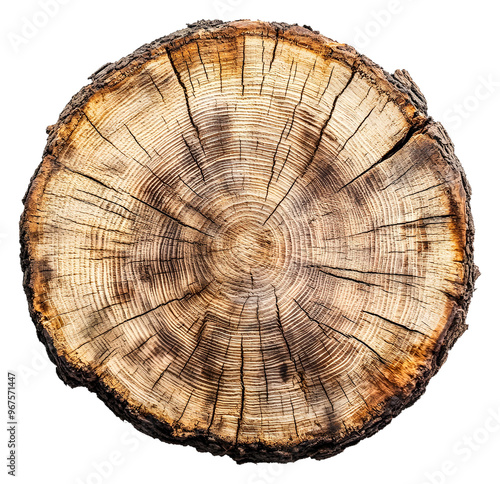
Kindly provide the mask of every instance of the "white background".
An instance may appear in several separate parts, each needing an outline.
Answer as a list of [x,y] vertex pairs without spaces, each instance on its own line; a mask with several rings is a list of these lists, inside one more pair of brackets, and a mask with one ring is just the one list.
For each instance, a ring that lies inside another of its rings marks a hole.
[[[0,232],[2,337],[2,395],[6,395],[6,371],[16,371],[18,380],[18,477],[6,476],[7,432],[1,433],[1,478],[24,483],[46,482],[70,484],[203,482],[261,484],[320,482],[423,484],[500,483],[500,393],[499,360],[500,321],[498,310],[500,265],[498,256],[499,138],[500,83],[498,9],[495,1],[412,0],[336,1],[206,0],[193,1],[57,0],[49,15],[43,13],[42,0],[8,1],[1,4],[2,94],[1,100],[2,168]],[[19,262],[18,222],[22,209],[21,199],[42,154],[46,139],[45,126],[53,124],[72,95],[88,82],[87,77],[106,62],[115,61],[145,43],[184,27],[187,22],[210,18],[275,20],[309,25],[331,38],[352,45],[390,72],[406,67],[427,97],[430,115],[443,122],[456,146],[456,152],[463,165],[473,189],[472,208],[476,226],[476,262],[482,271],[468,317],[470,328],[458,342],[438,375],[431,381],[424,396],[379,433],[335,457],[323,461],[303,460],[290,465],[249,464],[238,466],[228,457],[214,457],[185,447],[168,445],[142,435],[113,415],[95,395],[82,388],[70,389],[59,380],[35,334],[22,288],[22,275]],[[2,403],[2,421],[7,421],[6,403]]]

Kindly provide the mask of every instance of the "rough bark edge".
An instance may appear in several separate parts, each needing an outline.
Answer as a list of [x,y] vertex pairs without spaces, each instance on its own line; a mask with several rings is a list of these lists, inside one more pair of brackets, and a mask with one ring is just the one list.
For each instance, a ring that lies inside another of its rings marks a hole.
[[[395,395],[388,399],[381,414],[361,428],[338,441],[326,436],[305,441],[293,447],[271,446],[260,443],[234,445],[201,431],[196,431],[185,437],[173,436],[173,427],[149,415],[144,415],[123,399],[121,395],[98,379],[91,369],[77,369],[63,357],[58,354],[51,337],[42,324],[42,314],[35,310],[33,303],[33,268],[31,264],[29,231],[26,210],[22,214],[20,222],[21,266],[24,274],[23,284],[28,302],[30,315],[35,325],[38,338],[45,346],[49,357],[56,367],[56,373],[63,382],[71,387],[83,386],[95,393],[120,419],[128,421],[139,431],[165,442],[192,446],[201,452],[209,452],[215,455],[228,455],[238,463],[253,462],[291,462],[307,457],[322,459],[338,454],[345,449],[374,434],[390,423],[402,410],[414,404],[424,392],[429,381],[446,360],[448,352],[467,328],[465,319],[479,271],[473,262],[473,250],[474,228],[470,207],[471,190],[462,167],[454,152],[453,144],[442,126],[428,118],[427,132],[436,143],[443,157],[452,169],[460,174],[463,188],[466,195],[466,207],[465,286],[463,296],[457,299],[441,339],[435,349],[433,358],[429,367],[423,367],[415,380],[415,385],[408,395]],[[56,125],[47,127],[48,139],[42,158],[52,157],[67,140],[59,138],[59,129],[72,119],[93,94],[106,86],[106,80],[112,75],[135,63],[137,67],[154,58],[153,51],[180,38],[202,30],[224,27],[228,24],[219,20],[208,21],[202,20],[144,46],[115,63],[106,64],[89,77],[93,81],[73,97],[62,112]],[[345,50],[358,57],[360,61],[382,73],[386,80],[402,93],[421,115],[427,116],[427,105],[424,96],[406,71],[396,71],[392,76],[370,60],[359,54],[351,47],[345,45]],[[43,159],[31,179],[23,204],[28,200],[43,162]],[[279,31],[288,31],[299,26],[273,22],[269,24]],[[316,37],[319,33],[307,26],[303,28],[309,30]],[[129,73],[125,73],[124,78],[133,73]]]

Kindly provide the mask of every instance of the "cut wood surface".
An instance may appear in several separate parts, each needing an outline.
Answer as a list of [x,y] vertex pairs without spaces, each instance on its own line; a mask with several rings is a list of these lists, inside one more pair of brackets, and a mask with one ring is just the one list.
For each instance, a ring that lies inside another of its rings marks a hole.
[[425,98],[405,70],[391,75],[348,46],[333,41],[307,28],[277,23],[203,21],[143,47],[118,62],[103,66],[65,108],[57,124],[48,128],[49,137],[43,159],[30,184],[21,221],[22,266],[31,315],[60,377],[70,386],[88,386],[118,415],[144,432],[165,441],[195,446],[199,450],[229,456],[238,461],[292,461],[304,457],[327,458],[377,431],[418,398],[465,327],[465,317],[477,273],[472,260],[473,226],[469,208],[470,189],[444,128],[427,116]]

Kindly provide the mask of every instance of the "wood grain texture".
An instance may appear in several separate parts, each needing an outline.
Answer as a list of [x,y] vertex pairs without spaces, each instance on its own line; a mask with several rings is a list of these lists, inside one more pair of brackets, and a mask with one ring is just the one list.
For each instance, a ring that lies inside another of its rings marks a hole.
[[425,98],[406,71],[389,74],[350,47],[333,41],[307,28],[276,23],[203,21],[145,46],[115,64],[104,65],[66,107],[56,125],[50,127],[45,153],[27,192],[21,223],[22,263],[25,289],[36,329],[62,379],[71,386],[87,386],[119,416],[153,437],[230,457],[239,462],[292,461],[305,457],[326,458],[378,431],[419,397],[466,326],[465,318],[477,273],[472,256],[473,225],[469,207],[470,189],[444,128],[427,116]]

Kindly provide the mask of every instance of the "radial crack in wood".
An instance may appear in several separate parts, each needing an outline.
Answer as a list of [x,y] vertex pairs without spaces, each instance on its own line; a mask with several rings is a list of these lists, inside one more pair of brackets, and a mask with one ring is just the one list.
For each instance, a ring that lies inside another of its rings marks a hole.
[[67,106],[56,125],[50,127],[45,153],[27,192],[21,224],[22,266],[31,315],[60,377],[70,386],[85,386],[94,392],[119,416],[150,436],[243,461],[294,461],[303,457],[326,458],[378,431],[421,394],[466,326],[465,318],[477,272],[472,259],[473,225],[469,207],[470,189],[444,128],[427,116],[425,98],[406,71],[389,74],[345,44],[340,44],[306,28],[278,23],[202,21],[141,48],[119,62],[103,66]]

